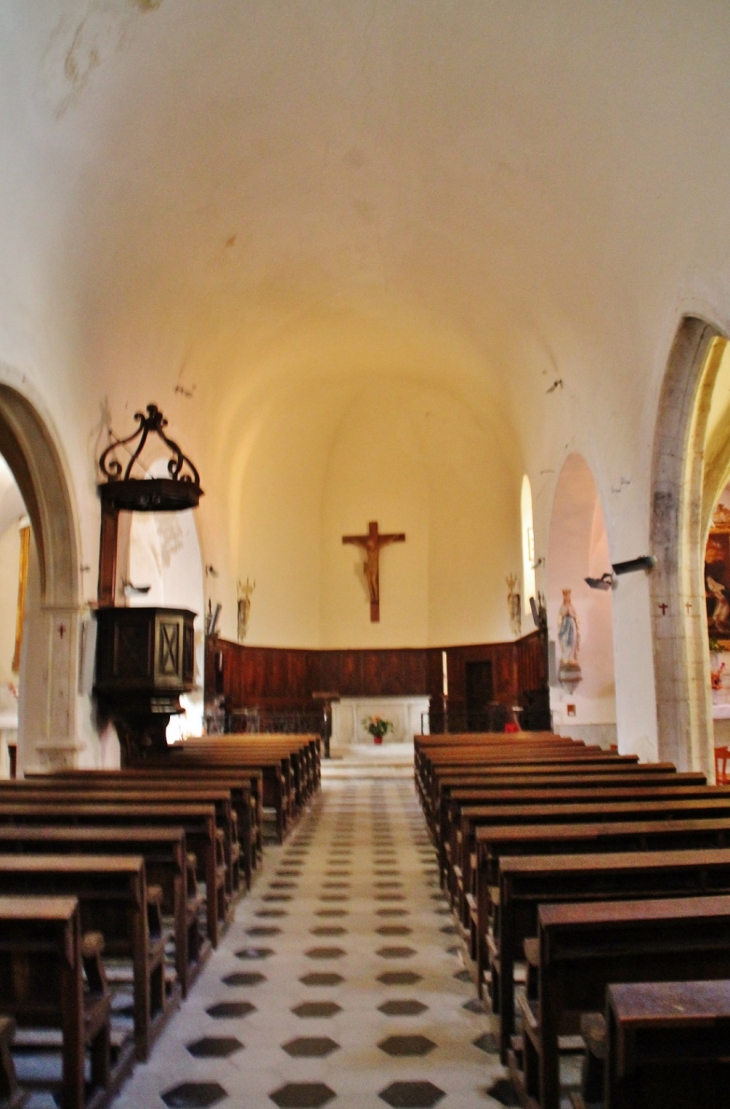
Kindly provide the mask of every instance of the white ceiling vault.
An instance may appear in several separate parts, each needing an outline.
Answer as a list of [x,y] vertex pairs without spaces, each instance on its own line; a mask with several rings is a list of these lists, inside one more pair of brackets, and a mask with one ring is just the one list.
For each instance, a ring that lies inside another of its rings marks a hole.
[[[610,546],[618,558],[637,555],[648,531],[647,487],[656,400],[672,337],[684,310],[703,310],[721,324],[730,317],[729,7],[720,0],[623,0],[281,0],[5,0],[0,9],[0,359],[31,378],[58,427],[75,485],[85,562],[95,559],[94,455],[108,420],[122,434],[137,407],[154,399],[201,468],[206,495],[200,518],[204,558],[219,565],[223,607],[232,620],[237,575],[258,577],[250,633],[264,641],[366,641],[372,628],[337,624],[321,582],[338,528],[364,530],[368,519],[340,520],[348,490],[337,486],[334,461],[362,449],[364,412],[373,413],[373,438],[400,435],[414,477],[382,511],[403,512],[416,496],[427,541],[415,568],[433,595],[425,615],[401,614],[412,640],[495,638],[509,634],[502,577],[519,566],[519,488],[524,471],[534,484],[536,540],[545,547],[555,476],[571,450],[586,455],[602,500]],[[459,594],[457,619],[435,591],[459,590],[442,567],[453,564],[476,596],[473,620]],[[282,608],[267,600],[286,580],[309,600],[285,633]],[[377,512],[364,467],[352,505]],[[294,578],[284,548],[308,560],[307,583]],[[447,478],[457,490],[459,525],[449,517]],[[266,562],[278,568],[267,592]],[[472,436],[461,454],[459,429]]]

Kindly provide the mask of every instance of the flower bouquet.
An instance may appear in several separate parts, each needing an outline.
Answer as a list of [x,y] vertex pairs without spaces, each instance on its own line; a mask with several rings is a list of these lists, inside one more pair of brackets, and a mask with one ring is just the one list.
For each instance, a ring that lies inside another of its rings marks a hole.
[[377,715],[363,718],[362,722],[367,731],[372,735],[375,744],[382,744],[384,735],[389,731],[393,731],[394,727],[393,723]]

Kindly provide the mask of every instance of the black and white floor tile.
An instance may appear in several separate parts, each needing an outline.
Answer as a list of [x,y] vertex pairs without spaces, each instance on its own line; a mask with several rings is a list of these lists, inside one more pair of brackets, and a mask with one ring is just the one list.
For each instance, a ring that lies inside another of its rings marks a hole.
[[438,885],[435,862],[411,782],[406,779],[325,780],[321,794],[282,848],[267,848],[265,869],[250,895],[239,904],[235,920],[186,1001],[157,1044],[148,1063],[137,1067],[113,1109],[191,1109],[220,1105],[222,1109],[303,1109],[328,1105],[350,1109],[430,1109],[469,1109],[510,1104],[510,1088],[496,1054],[496,1020],[474,1003],[475,988],[461,957]]

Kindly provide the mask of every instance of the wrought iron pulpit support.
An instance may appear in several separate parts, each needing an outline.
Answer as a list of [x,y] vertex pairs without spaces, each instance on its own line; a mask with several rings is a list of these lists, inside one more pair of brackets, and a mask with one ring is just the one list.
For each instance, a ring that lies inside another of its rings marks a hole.
[[[136,412],[137,430],[128,437],[111,443],[100,456],[99,467],[106,480],[97,486],[101,501],[101,523],[97,620],[98,624],[95,691],[99,718],[115,723],[125,766],[133,763],[149,751],[166,751],[166,730],[170,717],[181,712],[179,695],[194,689],[194,613],[179,608],[115,608],[119,511],[165,512],[196,508],[202,493],[198,471],[176,443],[164,433],[167,421],[156,405],[149,404],[145,414]],[[167,465],[168,477],[148,478],[139,460],[151,434],[161,440],[170,454]],[[130,455],[125,468],[116,455],[123,450]]]

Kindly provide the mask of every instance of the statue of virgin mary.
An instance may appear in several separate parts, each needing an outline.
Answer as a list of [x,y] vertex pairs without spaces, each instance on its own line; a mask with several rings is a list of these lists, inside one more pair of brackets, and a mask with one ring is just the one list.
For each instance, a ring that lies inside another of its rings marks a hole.
[[563,589],[563,602],[558,613],[558,641],[561,655],[558,678],[560,682],[569,692],[573,691],[582,678],[578,655],[580,644],[580,634],[577,614],[572,602],[570,589]]

